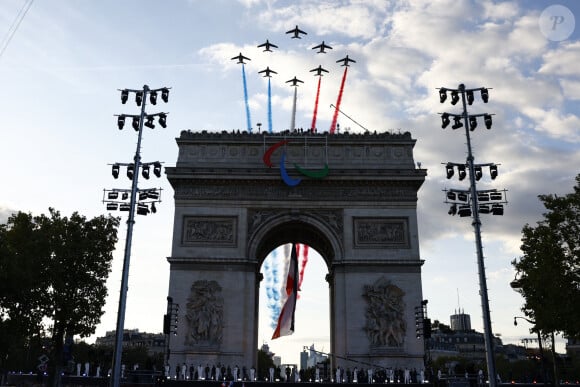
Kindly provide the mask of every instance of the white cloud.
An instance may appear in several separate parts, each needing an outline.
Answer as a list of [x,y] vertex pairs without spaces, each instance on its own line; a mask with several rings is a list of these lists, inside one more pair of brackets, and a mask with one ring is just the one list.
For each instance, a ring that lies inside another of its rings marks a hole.
[[505,20],[509,20],[517,17],[520,12],[520,10],[517,3],[512,1],[495,2],[493,1],[484,0],[479,2],[483,8],[483,12],[482,17],[485,19],[489,19],[498,21],[502,22]]
[[539,73],[563,76],[572,76],[576,77],[580,76],[580,70],[578,66],[578,58],[580,58],[580,42],[576,41],[571,42],[566,42],[561,45],[555,50],[544,52],[543,59],[544,63],[538,71]]
[[543,132],[555,138],[570,142],[578,142],[580,139],[580,118],[576,115],[570,113],[566,113],[553,108],[548,110],[536,107],[523,107],[522,112],[537,122],[536,130]]
[[569,80],[562,80],[560,81],[560,85],[563,91],[564,95],[565,98],[571,100],[580,100],[580,80],[573,80],[567,79]]
[[328,35],[336,34],[352,38],[370,39],[380,33],[385,10],[386,2],[377,2],[373,3],[356,1],[352,2],[333,2],[329,1],[317,2],[302,1],[288,6],[269,9],[262,12],[259,17],[260,21],[267,24],[276,31],[286,31],[297,25],[309,34],[309,38],[316,36],[323,38]]

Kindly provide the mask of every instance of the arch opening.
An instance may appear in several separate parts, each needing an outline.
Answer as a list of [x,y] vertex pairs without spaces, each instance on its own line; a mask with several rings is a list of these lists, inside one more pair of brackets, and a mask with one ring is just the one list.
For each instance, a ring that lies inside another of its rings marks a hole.
[[[267,350],[281,357],[282,363],[295,365],[301,368],[300,355],[304,348],[313,346],[318,350],[330,350],[330,300],[329,285],[325,278],[328,273],[327,264],[319,252],[312,248],[300,243],[297,253],[299,280],[300,285],[295,313],[295,329],[293,334],[272,339],[285,299],[284,294],[292,244],[281,245],[270,252],[262,262],[260,270],[263,278],[259,285],[259,301],[258,306],[259,312],[258,349],[267,344]],[[313,357],[310,361],[316,361]]]
[[263,226],[250,243],[250,256],[255,256],[261,266],[268,254],[279,246],[289,243],[299,243],[310,246],[314,250],[318,251],[327,266],[327,270],[330,271],[331,264],[340,253],[338,248],[337,237],[322,223],[303,214],[299,219],[289,219],[283,216],[268,223]]

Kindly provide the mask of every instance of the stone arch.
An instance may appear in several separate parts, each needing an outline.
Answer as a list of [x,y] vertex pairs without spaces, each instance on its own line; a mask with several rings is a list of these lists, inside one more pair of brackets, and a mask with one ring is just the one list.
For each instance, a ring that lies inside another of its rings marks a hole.
[[[417,217],[417,192],[425,179],[426,171],[416,167],[413,157],[414,141],[409,133],[337,134],[298,132],[280,134],[184,132],[178,137],[179,155],[175,167],[166,167],[166,173],[174,191],[175,208],[174,231],[171,256],[167,258],[170,265],[169,296],[181,306],[177,334],[170,342],[170,364],[220,364],[252,367],[257,361],[260,268],[266,255],[283,243],[298,242],[309,245],[321,255],[328,268],[328,276],[332,367],[352,367],[355,362],[380,366],[422,368],[424,352],[423,341],[416,339],[413,329],[415,307],[422,303],[421,274]],[[279,164],[285,162],[286,173],[302,177],[298,185],[288,186]],[[209,321],[202,318],[208,305],[217,311]],[[328,175],[304,174],[325,167]],[[281,148],[272,148],[281,142],[288,157],[284,162]],[[208,303],[198,303],[199,294],[203,294]],[[395,310],[398,324],[389,323]],[[390,302],[389,308],[383,308],[384,300]]]

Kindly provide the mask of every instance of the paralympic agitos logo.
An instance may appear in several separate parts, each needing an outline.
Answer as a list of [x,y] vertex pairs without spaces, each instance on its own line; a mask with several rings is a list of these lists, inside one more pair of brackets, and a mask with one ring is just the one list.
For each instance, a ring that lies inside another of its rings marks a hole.
[[[280,173],[281,177],[285,184],[291,187],[296,186],[302,181],[302,178],[294,178],[289,175],[285,165],[286,159],[286,153],[283,147],[279,163]],[[293,165],[294,169],[304,176],[315,179],[321,179],[326,177],[329,172],[328,164],[326,162],[322,169],[318,170],[312,170],[306,169],[295,163]],[[263,161],[266,166],[270,168],[273,166],[271,159],[274,152],[291,141],[287,139],[278,142],[269,147],[263,155]]]

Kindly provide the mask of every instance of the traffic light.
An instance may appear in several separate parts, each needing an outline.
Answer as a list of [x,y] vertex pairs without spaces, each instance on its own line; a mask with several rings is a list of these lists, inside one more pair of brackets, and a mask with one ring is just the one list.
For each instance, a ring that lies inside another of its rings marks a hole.
[[423,336],[424,313],[423,306],[419,306],[415,308],[415,317],[416,335],[417,340]]
[[430,338],[431,336],[432,331],[431,320],[428,318],[424,318],[423,321],[423,337],[426,339]]
[[170,316],[166,314],[163,317],[163,333],[165,334],[169,334],[170,332]]

